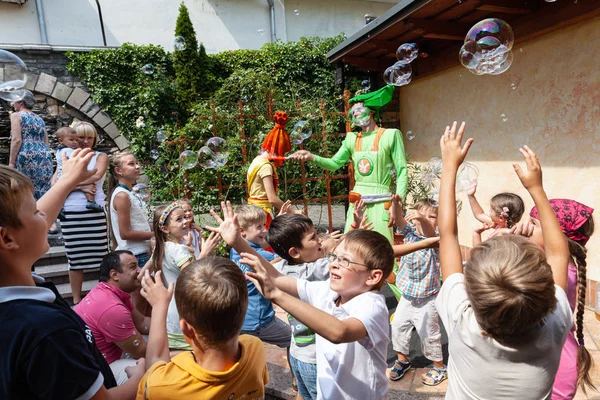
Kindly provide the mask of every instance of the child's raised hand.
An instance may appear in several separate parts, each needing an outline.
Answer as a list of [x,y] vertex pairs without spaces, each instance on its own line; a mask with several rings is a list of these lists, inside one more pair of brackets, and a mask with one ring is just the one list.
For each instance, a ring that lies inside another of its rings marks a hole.
[[62,152],[62,175],[61,179],[76,185],[84,181],[94,175],[97,171],[97,169],[88,170],[88,166],[95,153],[95,152],[90,149],[76,149],[71,154],[70,158],[67,158],[66,152]]
[[368,215],[365,214],[362,219],[361,221],[358,229],[367,230],[372,230],[374,229],[373,224],[373,222],[369,222],[368,219]]
[[289,200],[285,201],[278,213],[277,216],[280,216],[287,213],[290,208],[292,203],[290,202],[292,201]]
[[359,227],[365,215],[365,213],[367,205],[364,201],[364,200],[361,199],[355,203],[354,206],[353,217],[353,221],[352,226],[355,227]]
[[323,240],[322,245],[322,250],[325,254],[329,252],[334,250],[344,237],[343,233],[339,231],[335,231],[327,235],[326,239]]
[[472,138],[467,139],[463,147],[462,142],[463,136],[466,124],[463,121],[457,132],[457,123],[455,120],[451,127],[447,126],[443,135],[440,140],[440,145],[443,164],[449,165],[454,169],[458,169],[458,167],[463,161],[466,156],[473,141]]
[[511,234],[519,235],[528,238],[532,236],[535,229],[535,225],[532,223],[530,219],[526,220],[518,223],[514,226],[511,229]]
[[199,255],[199,259],[209,256],[219,245],[221,241],[221,236],[217,233],[211,232],[205,240],[202,236],[201,239],[201,250]]
[[473,180],[471,183],[471,184],[467,191],[467,195],[469,196],[473,196],[475,195],[478,183],[477,180]]
[[525,159],[527,167],[527,172],[523,171],[517,163],[513,163],[513,167],[523,186],[530,192],[536,189],[543,189],[542,176],[542,169],[538,158],[535,154],[526,144],[525,147],[518,149]]
[[413,222],[416,220],[422,221],[423,220],[423,216],[419,211],[412,209],[414,210],[409,210],[404,218],[408,222]]
[[228,245],[233,246],[237,238],[240,237],[240,227],[237,220],[237,216],[234,212],[230,201],[225,202],[221,202],[221,206],[224,218],[222,219],[211,209],[211,214],[220,225],[217,227],[206,226],[205,229],[220,234],[223,239]]
[[488,230],[494,227],[494,225],[490,224],[483,223],[479,228],[478,228],[474,230],[475,232],[480,234],[487,230]]
[[153,308],[161,306],[168,307],[168,306],[173,295],[174,287],[174,282],[170,283],[168,288],[164,287],[161,277],[161,271],[156,272],[154,280],[152,279],[148,270],[146,270],[142,279],[142,287],[140,293],[148,302]]
[[388,223],[388,227],[396,226],[397,222],[399,218],[402,214],[402,199],[400,195],[396,194],[391,196],[391,206],[388,212],[389,221]]
[[262,265],[258,257],[255,255],[247,253],[241,253],[241,257],[240,263],[250,266],[255,272],[246,272],[247,279],[251,281],[266,299],[271,300],[279,293],[279,290]]

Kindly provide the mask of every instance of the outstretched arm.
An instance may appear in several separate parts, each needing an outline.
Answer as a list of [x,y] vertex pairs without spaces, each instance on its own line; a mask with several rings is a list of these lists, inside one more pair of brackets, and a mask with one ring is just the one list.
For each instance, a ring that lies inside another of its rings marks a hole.
[[447,126],[444,134],[440,140],[440,144],[442,156],[442,173],[440,189],[438,215],[439,220],[440,246],[440,262],[444,281],[451,275],[455,273],[462,273],[462,258],[458,238],[456,207],[456,195],[455,191],[456,179],[456,175],[458,168],[463,161],[474,139],[468,139],[463,147],[462,140],[465,127],[464,121],[458,129],[456,120],[451,127]]
[[469,203],[470,207],[475,218],[479,221],[484,224],[493,224],[492,219],[486,214],[478,201],[475,196],[477,185],[475,181],[467,193],[468,195]]
[[340,320],[333,316],[280,290],[270,278],[270,273],[265,269],[263,264],[257,258],[248,255],[240,261],[252,267],[255,272],[247,272],[246,274],[248,279],[255,284],[264,297],[281,307],[301,322],[326,339],[335,344],[353,342],[361,339],[367,336],[367,331],[363,323],[355,318],[349,318],[344,320]]
[[146,370],[150,368],[155,362],[162,360],[169,362],[170,358],[166,325],[167,316],[169,304],[174,290],[174,283],[170,284],[167,290],[164,286],[161,277],[161,271],[156,272],[154,282],[146,270],[142,280],[141,295],[145,298],[152,307],[151,323],[146,351]]
[[431,237],[415,242],[408,243],[397,245],[392,246],[394,251],[394,257],[400,257],[420,250],[439,247],[439,237],[435,237]]
[[241,237],[239,225],[237,221],[237,216],[234,212],[230,201],[225,202],[221,202],[221,206],[224,216],[222,220],[213,209],[210,213],[220,225],[218,228],[207,226],[204,228],[213,232],[219,233],[225,242],[236,250],[243,258],[239,263],[251,265],[244,261],[249,255],[257,258],[270,277],[279,289],[295,297],[298,297],[297,284],[295,279],[282,274],[278,271],[267,261],[261,256]]
[[347,135],[346,137],[337,153],[332,158],[326,158],[315,155],[305,150],[301,150],[294,153],[287,158],[300,161],[313,161],[320,167],[330,171],[334,171],[345,165],[352,153],[351,148],[353,147],[348,144],[349,137]]
[[552,270],[555,284],[561,287],[566,293],[567,287],[568,266],[570,254],[567,242],[545,192],[543,188],[542,177],[542,170],[538,158],[535,154],[528,146],[518,149],[525,159],[528,171],[524,172],[516,162],[513,166],[524,187],[528,190],[539,212],[539,218],[542,228],[543,240],[547,261]]

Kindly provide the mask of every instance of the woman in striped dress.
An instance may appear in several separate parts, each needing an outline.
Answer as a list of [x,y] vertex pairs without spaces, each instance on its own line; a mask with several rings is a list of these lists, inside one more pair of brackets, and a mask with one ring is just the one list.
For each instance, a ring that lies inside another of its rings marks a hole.
[[[84,194],[81,190],[72,191],[64,205],[64,215],[61,219],[61,225],[69,267],[69,277],[74,304],[81,302],[81,296],[83,280],[83,273],[85,269],[99,268],[102,258],[109,252],[107,228],[107,219],[105,211],[98,211],[86,208],[87,201]],[[105,153],[96,152],[87,169],[97,169],[96,173],[81,185],[93,184],[95,188],[95,202],[104,208],[106,196],[103,190],[103,185],[108,165],[108,157]],[[89,123],[82,122],[75,126],[79,138],[79,148],[94,148],[98,140],[96,129]]]

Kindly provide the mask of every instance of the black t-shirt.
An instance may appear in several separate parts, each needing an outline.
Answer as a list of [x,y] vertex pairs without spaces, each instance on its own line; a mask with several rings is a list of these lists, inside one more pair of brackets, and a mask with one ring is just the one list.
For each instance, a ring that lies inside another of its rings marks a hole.
[[[52,304],[41,300],[27,299],[15,299],[0,304],[0,399],[42,399],[46,400],[53,399],[62,400],[75,399],[85,394],[94,386],[99,387],[101,380],[107,389],[117,386],[112,371],[96,345],[91,331],[84,322],[61,297],[52,283],[47,282],[37,285],[52,290],[57,298]],[[91,397],[97,390],[85,397]]]

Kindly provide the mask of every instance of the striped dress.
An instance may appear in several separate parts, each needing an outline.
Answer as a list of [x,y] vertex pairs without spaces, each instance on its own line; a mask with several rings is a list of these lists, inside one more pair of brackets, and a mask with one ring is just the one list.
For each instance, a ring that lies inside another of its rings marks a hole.
[[[109,252],[109,246],[106,215],[105,211],[88,210],[85,206],[87,201],[82,191],[73,191],[66,200],[64,207],[64,216],[61,220],[61,227],[65,244],[65,248],[70,270],[77,270],[99,268],[102,258]],[[96,191],[95,202],[101,206],[105,206],[105,195],[103,191],[104,177],[96,183]],[[94,169],[97,158],[100,153],[96,152],[87,169]]]

